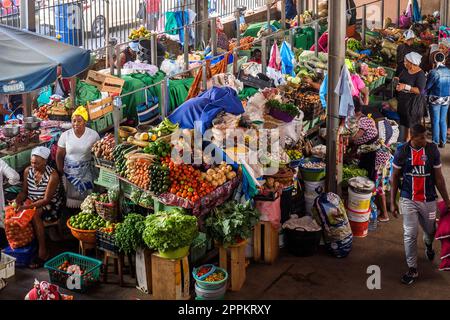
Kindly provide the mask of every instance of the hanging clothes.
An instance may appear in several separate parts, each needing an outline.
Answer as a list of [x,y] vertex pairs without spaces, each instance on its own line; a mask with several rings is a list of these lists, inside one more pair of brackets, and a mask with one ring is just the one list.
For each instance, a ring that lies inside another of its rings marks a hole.
[[296,76],[294,69],[295,57],[290,45],[285,41],[284,41],[281,47],[280,53],[281,59],[281,68],[282,74],[290,75],[294,77]]
[[355,113],[354,110],[355,110],[352,96],[353,86],[350,73],[348,69],[347,65],[344,64],[337,87],[336,86],[335,93],[341,97],[340,101],[339,114],[340,117],[353,117]]

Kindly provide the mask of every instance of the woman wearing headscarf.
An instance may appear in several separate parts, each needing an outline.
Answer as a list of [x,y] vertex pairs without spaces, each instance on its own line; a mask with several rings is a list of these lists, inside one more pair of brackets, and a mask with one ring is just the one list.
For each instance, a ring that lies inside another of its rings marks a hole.
[[39,250],[38,255],[29,267],[34,269],[42,267],[45,262],[49,257],[45,241],[45,234],[43,220],[48,221],[53,221],[58,219],[58,215],[61,202],[60,193],[60,181],[58,173],[51,167],[47,163],[49,157],[51,152],[50,149],[43,147],[36,147],[31,154],[31,165],[24,170],[24,178],[22,190],[17,196],[16,201],[19,211],[29,209],[35,208],[36,212],[32,221],[34,229],[39,245]]
[[405,31],[403,35],[404,43],[398,46],[397,49],[397,67],[395,75],[398,76],[405,70],[404,62],[405,56],[412,52],[416,52],[416,50],[413,46],[416,36],[414,32],[415,31],[408,29],[410,30]]
[[58,146],[56,158],[57,167],[59,172],[63,177],[63,181],[66,193],[67,202],[66,204],[68,208],[79,208],[86,196],[91,193],[94,187],[94,168],[92,160],[91,149],[95,142],[100,139],[99,133],[85,126],[88,120],[88,111],[83,107],[78,107],[72,115],[72,128],[62,134],[58,142]]
[[427,79],[425,74],[420,67],[422,56],[414,51],[405,56],[404,62],[405,70],[401,72],[400,76],[393,79],[398,81],[396,89],[397,93],[398,107],[397,111],[400,117],[400,141],[404,142],[409,140],[410,136],[410,128],[417,119],[412,119],[410,111],[416,97],[417,96],[423,94],[426,86]]

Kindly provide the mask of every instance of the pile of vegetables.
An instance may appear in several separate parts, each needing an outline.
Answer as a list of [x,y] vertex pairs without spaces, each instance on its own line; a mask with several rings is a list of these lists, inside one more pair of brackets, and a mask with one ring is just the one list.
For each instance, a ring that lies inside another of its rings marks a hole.
[[150,39],[151,34],[149,30],[148,30],[143,26],[142,26],[138,29],[133,29],[130,33],[129,37],[127,37],[131,40],[135,40],[146,39]]
[[354,165],[344,165],[343,168],[343,182],[348,182],[351,178],[358,177],[366,177],[369,175],[368,174],[367,170],[363,169],[360,169],[358,166]]
[[127,160],[126,162],[127,168],[125,172],[126,178],[131,182],[140,188],[145,190],[149,190],[150,180],[150,168],[154,161],[155,157],[151,155],[147,154],[139,153],[130,154],[126,155]]
[[80,207],[81,211],[87,213],[94,213],[96,209],[95,208],[95,202],[97,199],[99,195],[100,194],[94,193],[89,194],[82,203]]
[[189,246],[198,235],[197,217],[184,214],[182,209],[174,209],[170,211],[163,211],[147,216],[145,223],[145,228],[143,234],[143,238],[147,247],[163,252],[170,251]]
[[170,174],[168,166],[166,165],[153,164],[151,168],[150,179],[150,189],[154,194],[159,195],[168,191],[170,187],[170,179],[169,174]]
[[164,141],[157,141],[152,143],[151,143],[146,147],[144,148],[143,152],[149,154],[155,155],[159,158],[168,156],[171,152],[171,145],[168,143]]
[[206,173],[202,173],[201,176],[202,180],[211,183],[212,186],[216,188],[226,183],[226,182],[231,180],[237,176],[236,172],[234,172],[231,166],[226,164],[225,162],[222,162],[219,167],[209,169]]
[[289,156],[290,160],[297,160],[302,158],[303,156],[302,152],[299,150],[286,150],[287,155]]
[[93,213],[82,212],[77,215],[73,216],[69,219],[69,223],[73,228],[83,230],[96,230],[102,227],[108,227],[110,223],[103,219],[98,215]]
[[[241,37],[239,47],[240,45],[240,50],[249,50],[252,48],[254,40],[254,38],[250,36],[248,36],[243,38],[242,39]],[[229,42],[229,49],[230,51],[234,49],[236,46],[237,41],[235,40]]]
[[259,221],[260,214],[258,210],[254,209],[249,202],[242,204],[235,201],[229,201],[220,206],[215,208],[205,222],[208,234],[216,241],[224,245],[233,245],[251,237],[253,228]]
[[134,252],[138,249],[144,247],[145,243],[144,243],[142,235],[145,228],[145,217],[139,214],[133,213],[129,213],[125,218],[123,222],[116,225],[115,238],[115,243],[119,250],[127,254]]
[[173,133],[179,129],[179,124],[175,124],[171,122],[168,118],[165,118],[158,126],[154,128],[149,131],[151,141],[155,141],[157,138],[161,137],[166,136]]
[[353,38],[351,38],[347,40],[347,48],[352,51],[356,52],[362,50],[363,48],[361,42]]
[[170,193],[175,194],[179,197],[195,202],[206,195],[212,192],[215,188],[212,184],[205,180],[201,180],[202,172],[194,168],[190,165],[184,164],[175,164],[168,155],[166,158],[161,161],[162,164],[168,166],[170,171],[170,178],[171,184],[170,189]]
[[115,161],[115,167],[116,173],[120,175],[121,177],[125,177],[126,173],[127,166],[126,165],[127,158],[125,156],[129,153],[137,149],[136,145],[126,144],[125,143],[117,146],[115,148],[113,152],[113,156]]
[[293,104],[289,103],[283,103],[278,100],[274,99],[271,99],[266,102],[266,107],[270,108],[271,109],[276,109],[283,112],[288,114],[293,117],[297,117],[300,113],[298,108]]
[[108,133],[100,140],[95,143],[92,148],[92,151],[97,158],[102,158],[108,161],[114,161],[114,160],[115,139],[113,134]]

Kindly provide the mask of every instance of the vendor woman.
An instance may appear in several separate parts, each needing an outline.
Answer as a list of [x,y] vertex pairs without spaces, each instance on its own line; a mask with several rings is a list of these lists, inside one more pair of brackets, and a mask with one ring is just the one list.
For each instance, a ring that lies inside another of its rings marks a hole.
[[94,187],[94,167],[92,161],[91,149],[94,143],[100,139],[99,134],[95,131],[85,126],[88,120],[88,111],[83,107],[78,107],[72,115],[72,124],[73,128],[63,133],[58,142],[58,146],[56,158],[57,166],[59,172],[63,177],[63,181],[66,194],[67,203],[66,204],[68,208],[79,208],[82,202],[92,191]]
[[[380,139],[379,132],[376,123],[373,119],[363,115],[360,99],[354,97],[353,99],[355,107],[355,116],[358,127],[358,131],[352,139],[352,144],[359,148],[360,154],[360,160],[359,165],[361,169],[365,169],[368,173],[368,177],[376,183],[378,200],[381,207],[381,213],[378,219],[383,222],[389,221],[385,192],[389,190],[389,180],[392,156],[389,150]],[[392,129],[384,131],[392,131]]]
[[45,240],[45,233],[43,221],[52,221],[57,220],[61,202],[60,191],[60,180],[56,171],[47,164],[48,159],[51,153],[50,149],[43,147],[36,147],[31,154],[31,164],[24,172],[24,178],[22,190],[18,195],[16,199],[19,211],[29,209],[36,208],[36,212],[32,221],[39,247],[38,255],[34,260],[29,267],[34,269],[42,267],[45,261],[49,258]]

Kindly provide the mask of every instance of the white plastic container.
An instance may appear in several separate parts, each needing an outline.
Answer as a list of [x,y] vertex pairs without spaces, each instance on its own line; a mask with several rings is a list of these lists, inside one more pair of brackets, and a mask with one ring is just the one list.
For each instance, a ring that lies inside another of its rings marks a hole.
[[317,194],[316,188],[322,188],[323,191],[325,188],[325,180],[320,180],[322,181],[314,182],[308,181],[304,181],[305,185],[305,193],[308,194]]
[[16,258],[10,256],[3,253],[1,253],[0,264],[0,278],[7,279],[15,275],[15,264]]
[[318,196],[318,194],[316,193],[305,193],[305,208],[306,214],[311,215],[312,215],[312,208],[313,210],[315,200]]
[[371,202],[372,195],[371,191],[370,193],[359,193],[355,192],[351,187],[348,190],[349,195],[348,202],[348,207],[351,211],[359,213],[365,213],[369,211]]

